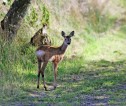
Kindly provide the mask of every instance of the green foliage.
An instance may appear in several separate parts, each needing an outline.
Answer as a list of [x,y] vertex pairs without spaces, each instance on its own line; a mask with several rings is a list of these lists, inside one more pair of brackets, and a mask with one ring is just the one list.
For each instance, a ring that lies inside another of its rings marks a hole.
[[42,5],[41,11],[43,12],[42,17],[42,21],[41,19],[42,24],[49,24],[49,11],[46,7],[45,4],[43,7]]
[[34,26],[37,21],[38,21],[38,14],[35,9],[35,8],[32,7],[30,13],[26,18],[27,22],[30,22],[28,23],[32,26]]
[[95,9],[90,10],[89,14],[88,15],[88,20],[86,29],[89,31],[92,30],[97,33],[100,33],[108,31],[108,29],[112,27],[114,22],[115,22],[115,19],[111,19],[108,15],[103,15],[100,10],[93,8]]
[[[35,27],[33,26],[38,26],[38,23],[42,24],[41,25],[45,24],[49,24],[49,11],[45,6],[44,4],[41,6],[40,7],[42,14],[37,12],[37,10],[33,7],[31,8],[29,14],[26,18],[26,21],[24,22],[27,22],[31,25],[29,26]],[[39,15],[42,15],[40,18]]]
[[123,7],[125,8],[126,6],[126,0],[118,0],[119,4]]
[[9,5],[11,5],[13,2],[13,0],[7,0]]

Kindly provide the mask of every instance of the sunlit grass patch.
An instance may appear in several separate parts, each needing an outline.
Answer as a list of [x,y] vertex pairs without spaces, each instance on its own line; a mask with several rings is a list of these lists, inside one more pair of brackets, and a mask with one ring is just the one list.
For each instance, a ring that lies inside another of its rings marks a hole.
[[110,33],[106,33],[104,37],[96,37],[96,41],[92,42],[87,44],[87,46],[85,46],[83,53],[83,54],[86,60],[87,59],[92,60],[103,59],[115,61],[115,60],[119,60],[125,58],[125,56],[126,52],[123,49],[125,44],[125,40],[117,35],[117,33],[113,35]]
[[126,4],[126,1],[124,0],[117,0],[117,1],[121,6],[125,8]]

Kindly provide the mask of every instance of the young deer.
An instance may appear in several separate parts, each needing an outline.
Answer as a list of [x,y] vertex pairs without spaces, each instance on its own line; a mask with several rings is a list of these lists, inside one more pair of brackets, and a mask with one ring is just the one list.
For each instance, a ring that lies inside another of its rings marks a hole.
[[51,41],[47,33],[48,26],[46,25],[48,24],[43,24],[43,27],[37,31],[31,39],[30,42],[31,45],[36,46],[47,45],[51,45]]
[[72,31],[67,37],[64,31],[62,31],[61,34],[64,38],[64,41],[62,45],[58,47],[54,47],[47,45],[43,46],[45,45],[39,47],[36,51],[37,58],[38,62],[38,77],[37,88],[39,88],[40,73],[42,76],[43,84],[46,91],[47,89],[47,88],[45,84],[44,75],[44,71],[49,61],[51,61],[53,65],[54,75],[54,89],[56,88],[57,84],[56,85],[57,70],[58,63],[63,59],[64,55],[65,52],[68,46],[69,44],[70,46],[71,41],[71,37],[74,36],[74,31]]

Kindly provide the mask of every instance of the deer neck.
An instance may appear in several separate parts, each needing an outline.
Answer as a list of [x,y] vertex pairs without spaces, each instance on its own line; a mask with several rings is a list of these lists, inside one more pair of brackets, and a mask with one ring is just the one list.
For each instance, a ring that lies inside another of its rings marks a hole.
[[63,42],[63,43],[60,47],[61,52],[64,53],[66,50],[68,46],[68,45]]

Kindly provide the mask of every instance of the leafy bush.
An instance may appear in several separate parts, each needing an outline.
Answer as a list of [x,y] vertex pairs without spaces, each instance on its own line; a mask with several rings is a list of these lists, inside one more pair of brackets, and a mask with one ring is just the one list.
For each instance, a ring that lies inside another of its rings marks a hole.
[[27,23],[28,21],[30,25],[33,26],[34,26],[38,19],[38,15],[35,9],[35,8],[32,7],[31,10],[30,14],[26,17]]
[[41,9],[42,13],[43,11],[42,17],[42,21],[41,19],[42,24],[47,23],[45,24],[49,24],[49,12],[47,8],[46,9],[45,4]]

